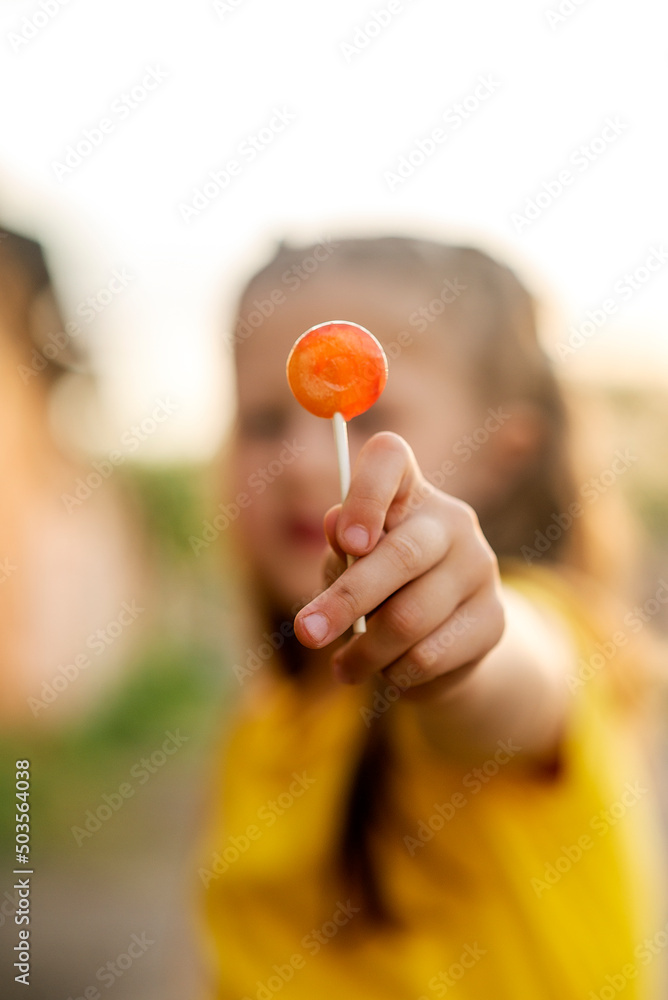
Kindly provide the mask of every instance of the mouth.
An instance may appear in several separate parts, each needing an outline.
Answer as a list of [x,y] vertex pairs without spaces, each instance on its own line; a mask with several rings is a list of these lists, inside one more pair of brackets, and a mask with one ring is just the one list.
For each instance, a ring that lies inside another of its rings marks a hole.
[[285,523],[284,535],[289,543],[298,548],[320,553],[327,543],[321,519],[302,516],[295,516],[288,519]]

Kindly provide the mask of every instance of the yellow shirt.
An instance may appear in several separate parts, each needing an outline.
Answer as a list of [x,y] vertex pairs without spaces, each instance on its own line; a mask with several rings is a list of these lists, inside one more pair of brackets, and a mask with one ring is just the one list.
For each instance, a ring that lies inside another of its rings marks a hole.
[[583,682],[574,688],[572,714],[562,750],[562,767],[558,777],[532,776],[516,763],[521,754],[510,734],[478,769],[452,766],[423,742],[410,703],[395,702],[383,713],[394,751],[387,820],[377,839],[375,862],[392,909],[401,915],[404,927],[349,934],[357,915],[345,892],[327,882],[325,874],[338,841],[351,776],[368,731],[368,688],[344,687],[325,700],[309,703],[291,681],[277,681],[260,703],[244,713],[227,743],[210,836],[198,867],[206,932],[216,968],[213,997],[229,1000],[419,1000],[450,996],[459,1000],[609,1000],[655,1000],[668,933],[657,890],[663,880],[649,783],[632,735],[611,694],[606,669],[597,669],[595,637],[565,589],[550,573],[533,571],[505,581],[562,616],[578,645]]

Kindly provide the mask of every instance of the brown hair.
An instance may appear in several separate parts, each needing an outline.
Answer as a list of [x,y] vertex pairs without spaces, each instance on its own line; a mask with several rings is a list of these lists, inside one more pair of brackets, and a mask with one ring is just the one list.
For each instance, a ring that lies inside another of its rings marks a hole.
[[[528,402],[541,422],[541,447],[539,453],[518,475],[511,489],[480,514],[481,527],[500,561],[521,559],[522,546],[532,546],[536,532],[546,528],[552,514],[567,510],[578,494],[570,463],[566,406],[548,357],[538,339],[535,301],[513,271],[478,249],[400,237],[345,239],[320,267],[319,274],[382,276],[388,283],[408,285],[424,292],[426,302],[437,302],[445,281],[463,290],[438,316],[428,320],[435,336],[440,333],[457,344],[471,374],[471,384],[486,407],[512,402]],[[363,906],[368,919],[390,921],[394,918],[382,894],[381,883],[373,863],[372,838],[380,814],[385,809],[391,748],[384,717],[373,722],[352,779],[339,842],[338,869]],[[241,295],[242,307],[257,288],[276,281],[312,255],[317,246],[291,248],[282,243],[273,259],[252,278]],[[574,562],[582,548],[576,536],[579,524],[552,543],[541,562],[552,564]],[[303,662],[295,640],[284,648],[279,667],[296,678]]]
[[[36,359],[39,371],[49,384],[53,384],[65,373],[72,370],[81,371],[85,368],[80,346],[64,333],[64,324],[42,247],[37,241],[8,229],[0,225],[0,297],[2,319],[10,333],[16,340],[27,362],[29,355]],[[59,347],[49,342],[49,335],[57,333],[64,347]]]

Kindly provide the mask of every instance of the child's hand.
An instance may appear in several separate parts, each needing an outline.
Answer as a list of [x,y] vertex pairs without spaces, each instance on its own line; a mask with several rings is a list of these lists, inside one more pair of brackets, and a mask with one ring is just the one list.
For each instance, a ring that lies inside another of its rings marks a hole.
[[496,559],[479,527],[475,514],[469,506],[435,489],[421,474],[412,451],[403,439],[392,433],[378,433],[364,445],[353,472],[350,491],[344,504],[329,511],[324,523],[330,543],[339,556],[348,553],[362,557],[296,616],[295,629],[298,639],[309,648],[322,648],[344,633],[360,615],[375,611],[367,624],[367,633],[350,640],[333,658],[334,672],[342,680],[355,684],[382,670],[386,678],[405,690],[408,678],[413,693],[428,696],[444,688],[463,675],[458,668],[475,666],[498,642],[505,626]]

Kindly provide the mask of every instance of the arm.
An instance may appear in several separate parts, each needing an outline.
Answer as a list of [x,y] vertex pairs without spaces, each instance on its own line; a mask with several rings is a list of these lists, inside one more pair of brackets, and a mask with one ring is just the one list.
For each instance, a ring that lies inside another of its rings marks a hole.
[[541,759],[552,757],[558,747],[568,712],[568,693],[565,676],[569,666],[575,662],[575,651],[559,622],[540,612],[525,598],[508,588],[502,588],[502,600],[505,616],[505,630],[497,645],[472,668],[462,667],[463,680],[448,684],[444,674],[443,690],[419,701],[415,706],[421,727],[428,741],[451,759],[467,762],[496,749],[498,740],[512,739],[530,757]]
[[339,557],[346,553],[361,557],[296,617],[295,630],[300,642],[313,649],[322,648],[344,633],[359,615],[372,613],[366,635],[352,637],[333,657],[333,671],[342,682],[361,683],[375,673],[402,687],[403,697],[413,702],[422,730],[431,744],[453,760],[477,760],[501,739],[511,738],[530,756],[541,759],[555,752],[567,715],[566,673],[574,657],[564,629],[525,599],[500,585],[496,560],[480,530],[475,515],[469,506],[435,489],[424,479],[407,444],[394,434],[378,434],[366,444],[356,464],[347,501],[327,514],[325,526],[330,542]]

